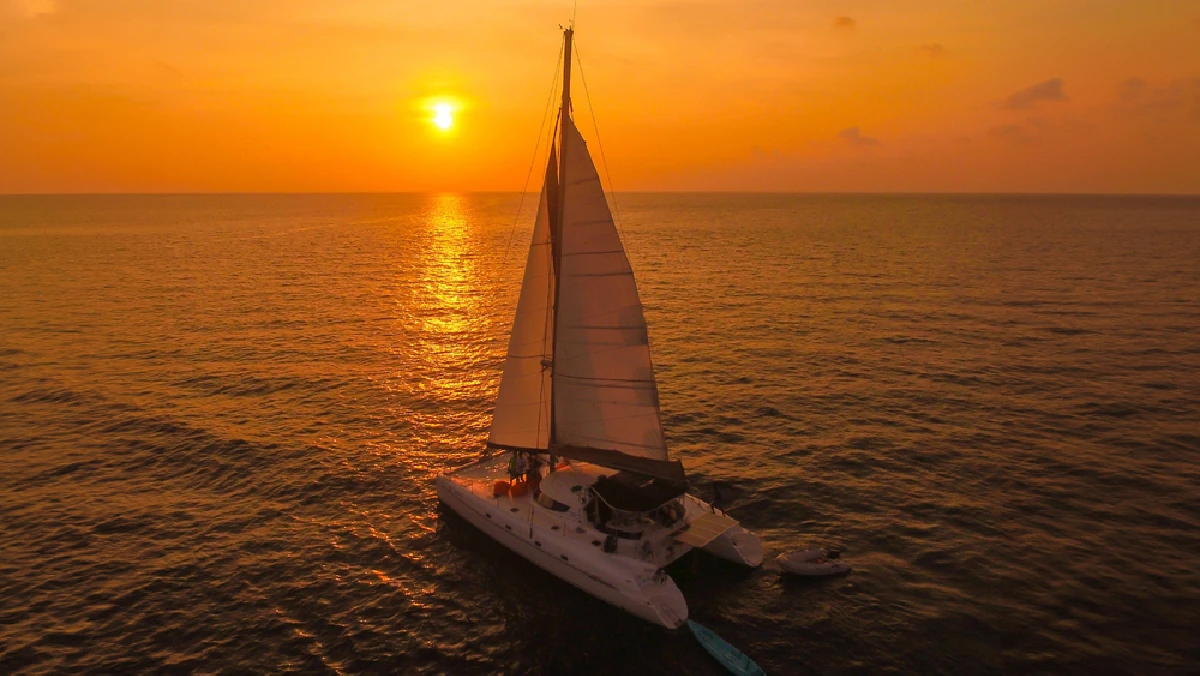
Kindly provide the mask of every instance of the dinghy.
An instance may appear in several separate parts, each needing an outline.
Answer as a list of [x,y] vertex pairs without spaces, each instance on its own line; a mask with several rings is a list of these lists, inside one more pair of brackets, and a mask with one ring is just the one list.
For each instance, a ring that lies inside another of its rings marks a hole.
[[782,554],[776,559],[783,572],[801,576],[816,577],[844,574],[850,572],[851,566],[839,559],[839,552],[833,551],[827,552],[823,550],[804,550]]
[[[589,150],[571,116],[570,84],[573,29],[566,29],[557,143],[551,148],[487,444],[480,459],[436,478],[437,494],[442,503],[498,542],[552,574],[593,595],[650,622],[670,628],[680,627],[689,617],[686,601],[664,567],[695,548],[755,568],[763,562],[761,541],[728,516],[690,493],[682,462],[668,457],[646,325],[636,283]],[[529,461],[524,482],[510,482],[510,453]]]
[[765,672],[746,655],[719,637],[716,633],[693,621],[688,619],[688,627],[705,650],[724,666],[730,672],[739,676],[765,676]]

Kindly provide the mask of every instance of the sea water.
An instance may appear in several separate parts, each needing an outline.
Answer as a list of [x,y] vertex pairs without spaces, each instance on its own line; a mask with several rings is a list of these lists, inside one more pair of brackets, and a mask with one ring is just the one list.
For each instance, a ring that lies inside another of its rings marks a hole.
[[[343,673],[719,673],[689,633],[654,628],[545,574],[444,510],[435,499],[434,476],[475,458],[486,436],[532,224],[532,196],[424,195],[0,196],[0,672],[221,671]],[[618,196],[620,227],[644,302],[668,443],[702,498],[719,479],[728,509],[774,553],[815,546],[839,548],[855,573],[814,583],[784,578],[770,565],[752,572],[694,553],[672,568],[693,614],[772,673],[1185,673],[1200,665],[1200,269],[1200,198],[1160,197],[629,194]]]

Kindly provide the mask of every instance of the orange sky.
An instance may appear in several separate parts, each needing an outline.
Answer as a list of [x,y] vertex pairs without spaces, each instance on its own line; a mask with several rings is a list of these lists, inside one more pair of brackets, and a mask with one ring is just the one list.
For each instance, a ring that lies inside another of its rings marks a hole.
[[[613,181],[618,190],[1200,192],[1200,4],[1192,0],[862,0],[579,0],[579,46]],[[0,192],[331,191],[520,190],[525,180],[561,39],[557,25],[569,20],[572,2],[480,0],[0,0]],[[434,127],[430,105],[444,98],[460,105],[450,134]],[[577,119],[584,136],[596,144],[579,79],[575,81]]]

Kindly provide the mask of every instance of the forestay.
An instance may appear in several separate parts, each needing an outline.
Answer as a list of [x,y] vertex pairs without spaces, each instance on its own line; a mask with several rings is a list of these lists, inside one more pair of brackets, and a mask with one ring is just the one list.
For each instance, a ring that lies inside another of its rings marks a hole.
[[561,230],[561,256],[553,382],[556,444],[616,451],[628,455],[659,460],[668,459],[660,420],[658,394],[649,351],[647,329],[633,274],[611,215],[599,178],[584,141],[569,117],[564,116],[563,140],[566,156],[560,197],[564,203]]
[[549,361],[552,357],[554,272],[550,221],[551,197],[557,190],[556,179],[557,159],[552,149],[540,199],[520,295],[514,320],[488,441],[488,446],[503,448],[546,449],[549,441],[551,389]]

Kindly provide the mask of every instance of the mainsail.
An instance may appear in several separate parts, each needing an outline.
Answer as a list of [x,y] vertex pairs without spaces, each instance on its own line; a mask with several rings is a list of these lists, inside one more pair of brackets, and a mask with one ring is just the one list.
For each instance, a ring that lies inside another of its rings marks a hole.
[[555,285],[550,215],[555,212],[557,185],[557,160],[552,149],[540,198],[520,295],[514,320],[488,441],[489,447],[520,449],[548,449],[551,412],[551,387],[549,363],[552,357],[553,331],[553,294]]
[[561,257],[554,364],[555,443],[610,450],[637,457],[664,460],[668,459],[660,422],[658,394],[650,356],[647,329],[634,277],[612,217],[596,170],[583,139],[568,117],[563,131],[565,163],[562,191]]
[[566,32],[558,164],[552,148],[488,443],[493,448],[548,450],[552,454],[684,482],[682,464],[669,460],[661,425],[658,394],[649,349],[647,329],[635,281],[590,153],[570,116],[571,29]]

